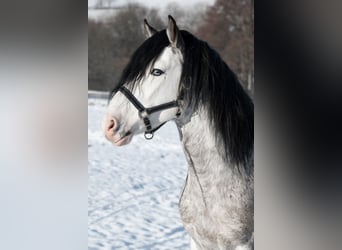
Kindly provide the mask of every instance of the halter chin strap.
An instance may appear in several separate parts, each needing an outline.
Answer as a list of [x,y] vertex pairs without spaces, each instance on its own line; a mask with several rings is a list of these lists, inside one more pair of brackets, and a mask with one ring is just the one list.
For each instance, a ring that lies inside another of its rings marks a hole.
[[145,108],[143,104],[140,102],[138,100],[126,87],[122,86],[117,89],[131,102],[138,111],[139,116],[143,121],[145,125],[146,129],[145,134],[144,132],[145,139],[149,140],[153,138],[154,134],[155,130],[156,131],[163,126],[166,122],[165,122],[154,128],[153,129],[150,120],[150,115],[153,113],[164,110],[177,107],[178,111],[176,115],[177,117],[181,114],[180,111],[179,107],[180,105],[178,100],[165,103],[155,106],[149,108]]

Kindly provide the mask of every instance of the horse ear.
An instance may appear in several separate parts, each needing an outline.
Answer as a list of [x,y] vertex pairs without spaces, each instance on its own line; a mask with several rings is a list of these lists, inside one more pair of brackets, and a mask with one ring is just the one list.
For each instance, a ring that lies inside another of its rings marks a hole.
[[158,31],[149,25],[146,19],[144,19],[144,32],[146,37],[149,38],[154,35],[154,34],[158,32]]
[[168,20],[169,18],[167,30],[166,28],[168,38],[172,47],[176,47],[182,50],[184,47],[184,42],[181,36],[181,34],[177,26],[175,21],[171,15],[168,15]]

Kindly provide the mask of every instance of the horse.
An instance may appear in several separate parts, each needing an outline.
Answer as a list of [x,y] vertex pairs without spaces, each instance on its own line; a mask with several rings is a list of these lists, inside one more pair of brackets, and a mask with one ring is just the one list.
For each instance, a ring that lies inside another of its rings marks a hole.
[[137,48],[123,72],[120,80],[111,93],[103,124],[105,137],[116,146],[127,145],[136,134],[144,133],[146,139],[152,139],[157,130],[167,122],[174,121],[178,129],[188,167],[187,176],[179,201],[179,211],[184,226],[190,237],[190,246],[192,250],[245,249],[254,249],[254,106],[253,102],[238,80],[236,75],[221,58],[219,54],[204,41],[197,38],[189,32],[179,29],[173,17],[169,15],[166,29],[157,31],[144,19],[144,29],[147,39]]

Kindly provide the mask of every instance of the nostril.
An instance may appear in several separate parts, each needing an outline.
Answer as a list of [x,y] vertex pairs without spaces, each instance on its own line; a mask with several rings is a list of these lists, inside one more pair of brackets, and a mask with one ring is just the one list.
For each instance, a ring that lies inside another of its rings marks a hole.
[[120,127],[118,122],[114,119],[110,119],[108,123],[107,130],[107,131],[111,131],[111,130],[115,132],[117,132],[118,131]]
[[107,126],[107,130],[109,130],[113,129],[115,125],[115,122],[112,118],[109,122],[109,125]]

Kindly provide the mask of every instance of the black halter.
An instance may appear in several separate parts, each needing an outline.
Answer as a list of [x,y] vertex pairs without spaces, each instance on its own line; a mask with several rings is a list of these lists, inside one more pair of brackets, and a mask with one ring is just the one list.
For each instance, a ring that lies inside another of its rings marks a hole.
[[[140,102],[138,100],[126,87],[122,86],[120,86],[118,90],[131,102],[138,111],[139,116],[143,121],[145,125],[146,129],[145,134],[144,132],[145,139],[149,140],[153,138],[154,134],[155,130],[156,131],[166,123],[167,122],[165,122],[154,128],[153,129],[149,118],[151,114],[160,111],[168,109],[178,107],[178,109],[180,105],[178,100],[173,101],[165,103],[155,106],[149,108],[145,108],[143,104]],[[180,110],[179,108],[176,116],[178,117],[180,114]]]

